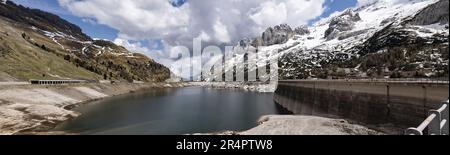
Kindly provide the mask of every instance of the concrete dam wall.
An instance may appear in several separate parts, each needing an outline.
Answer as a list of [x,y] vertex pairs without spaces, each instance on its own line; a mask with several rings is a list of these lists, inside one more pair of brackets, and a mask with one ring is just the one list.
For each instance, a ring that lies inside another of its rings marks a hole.
[[326,80],[322,81],[306,80],[295,80],[291,81],[279,81],[278,87],[275,93],[274,98],[275,102],[297,115],[312,115],[317,116],[348,119],[360,122],[366,124],[386,124],[391,123],[403,127],[418,126],[428,115],[428,111],[437,108],[441,106],[442,101],[447,100],[449,96],[449,86],[448,82],[423,82],[399,81],[395,82],[369,81],[350,81]]

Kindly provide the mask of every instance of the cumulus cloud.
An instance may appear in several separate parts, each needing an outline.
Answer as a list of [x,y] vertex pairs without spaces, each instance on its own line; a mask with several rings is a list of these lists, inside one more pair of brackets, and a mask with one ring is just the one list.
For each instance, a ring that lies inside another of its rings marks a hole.
[[177,8],[172,6],[168,1],[162,0],[151,1],[143,0],[86,0],[82,1],[78,0],[59,0],[59,4],[78,16],[94,19],[101,24],[107,25],[120,31],[121,38],[139,39],[154,38],[165,38],[168,34],[172,34],[174,32],[180,33],[188,25],[190,18],[189,8],[185,7]]
[[[292,26],[298,26],[306,24],[311,20],[321,15],[325,9],[324,0],[217,0],[119,0],[58,0],[59,4],[77,16],[94,20],[96,23],[103,24],[118,30],[119,32],[116,42],[132,50],[141,50],[158,61],[161,59],[154,57],[151,47],[142,47],[142,44],[131,43],[127,40],[153,40],[158,39],[163,40],[165,47],[159,50],[166,53],[170,48],[178,45],[191,46],[193,38],[201,38],[206,43],[219,45],[223,43],[234,44],[241,39],[245,37],[253,37],[261,34],[266,28],[280,24],[286,23]],[[162,55],[169,55],[164,53]]]
[[227,27],[228,26],[226,26],[219,20],[217,20],[213,27],[213,28],[215,35],[214,35],[217,40],[217,41],[222,42],[229,42],[231,41]]
[[94,19],[101,24],[107,25],[118,30],[120,38],[137,40],[142,39],[163,39],[169,42],[183,42],[187,39],[191,40],[203,33],[211,37],[210,39],[220,42],[228,42],[235,41],[243,37],[253,36],[260,33],[265,28],[279,24],[286,23],[296,26],[304,24],[318,16],[320,16],[324,9],[323,4],[325,0],[269,0],[265,1],[255,0],[216,0],[212,1],[196,0],[191,0],[186,2],[178,7],[174,7],[168,0],[82,0],[59,0],[59,4],[78,16],[87,18]]
[[[252,19],[256,24],[261,25],[274,25],[278,23],[283,23],[281,22],[287,21],[287,8],[285,3],[277,3],[273,1],[269,1],[262,3],[260,7],[256,9],[254,9],[254,13],[250,14],[250,19]],[[271,17],[272,18],[267,18],[267,17]]]
[[134,42],[134,43],[129,41],[129,40],[118,38],[116,38],[113,42],[118,45],[122,46],[128,49],[129,51],[134,52],[138,52],[146,54],[146,53],[150,52],[150,49],[146,47],[142,46],[143,45],[139,42]]

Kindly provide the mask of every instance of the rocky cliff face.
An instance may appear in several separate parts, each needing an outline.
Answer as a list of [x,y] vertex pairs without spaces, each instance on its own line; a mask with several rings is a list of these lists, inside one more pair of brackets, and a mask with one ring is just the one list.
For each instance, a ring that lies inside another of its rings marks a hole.
[[268,28],[265,32],[262,33],[262,36],[255,39],[254,46],[269,46],[271,45],[284,43],[294,35],[294,32],[290,26],[286,24],[281,24],[283,25],[278,25],[272,28],[273,27]]
[[268,46],[285,43],[294,36],[297,35],[305,35],[310,33],[310,32],[307,26],[301,26],[294,29],[292,29],[289,25],[285,24],[281,24],[273,27],[267,28],[262,34],[262,35],[257,37],[253,39],[247,38],[242,39],[242,40],[238,42],[241,47],[246,47],[242,45],[250,45],[254,47],[264,46]]
[[449,0],[440,0],[440,1],[434,4],[433,4],[419,12],[413,19],[409,21],[410,24],[415,25],[428,25],[436,23],[443,24],[448,24],[449,22]]
[[296,28],[295,27],[295,31],[294,29],[295,34],[300,35],[306,35],[310,34],[310,30],[309,30],[308,26],[304,25]]
[[170,74],[169,69],[142,54],[134,53],[107,40],[95,40],[83,33],[79,27],[53,14],[34,9],[26,8],[9,1],[0,4],[0,64],[7,67],[0,68],[0,71],[21,80],[36,79],[77,79],[96,80],[147,81],[163,81],[169,78]]
[[342,32],[348,31],[353,29],[355,25],[355,22],[360,21],[361,19],[359,15],[359,13],[355,13],[352,9],[348,9],[345,11],[340,15],[336,17],[332,18],[329,24],[329,28],[325,31],[325,35],[324,37],[328,40],[334,39]]

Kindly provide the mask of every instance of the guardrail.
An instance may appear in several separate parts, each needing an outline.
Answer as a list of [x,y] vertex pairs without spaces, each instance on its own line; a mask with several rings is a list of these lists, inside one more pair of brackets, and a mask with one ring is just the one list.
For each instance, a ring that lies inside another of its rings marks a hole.
[[449,100],[446,101],[442,103],[444,104],[437,110],[430,110],[429,113],[430,114],[428,118],[426,118],[424,122],[420,124],[417,128],[408,128],[405,133],[407,135],[424,135],[424,130],[425,132],[427,128],[427,134],[430,135],[449,135]]

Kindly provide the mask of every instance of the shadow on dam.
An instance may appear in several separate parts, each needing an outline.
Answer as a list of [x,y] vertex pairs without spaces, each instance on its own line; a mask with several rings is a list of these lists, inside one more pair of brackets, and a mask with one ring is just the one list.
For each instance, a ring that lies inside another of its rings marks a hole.
[[358,122],[365,125],[374,125],[391,124],[401,128],[405,128],[419,125],[428,115],[428,111],[440,107],[443,100],[448,100],[448,83],[406,82],[381,82],[359,81],[305,81],[280,81],[274,96],[274,100],[282,107],[298,115],[310,115],[333,118],[342,118]]

